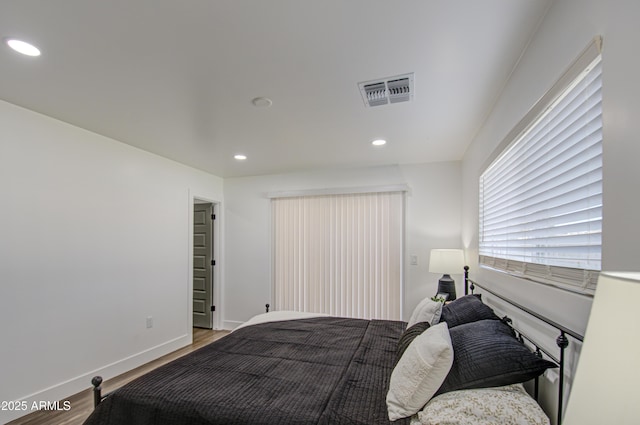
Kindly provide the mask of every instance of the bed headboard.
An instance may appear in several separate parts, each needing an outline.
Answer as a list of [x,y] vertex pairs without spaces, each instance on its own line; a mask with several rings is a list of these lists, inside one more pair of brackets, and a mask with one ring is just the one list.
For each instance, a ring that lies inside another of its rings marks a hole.
[[[559,369],[557,424],[561,424],[562,420],[564,391],[565,352],[569,344],[569,336],[575,340],[582,342],[584,337],[580,334],[543,316],[535,311],[491,290],[469,278],[469,266],[464,266],[464,289],[465,295],[474,294],[476,287],[500,299],[516,309],[525,313],[530,316],[555,329],[559,332],[556,342],[558,348],[559,354],[550,353],[546,350],[538,343],[520,330],[514,327],[511,320],[507,317],[504,318],[512,327],[521,341],[526,341],[535,348],[536,353],[541,356],[546,355],[550,360],[558,365]],[[538,378],[535,379],[534,398],[538,399],[539,385]]]

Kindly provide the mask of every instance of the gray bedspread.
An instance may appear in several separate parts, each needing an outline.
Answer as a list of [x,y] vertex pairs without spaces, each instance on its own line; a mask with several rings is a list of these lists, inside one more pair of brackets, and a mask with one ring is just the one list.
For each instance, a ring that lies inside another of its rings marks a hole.
[[[239,425],[252,424],[389,424],[385,401],[390,375],[395,362],[397,342],[406,324],[402,322],[320,317],[307,319],[267,323],[243,328],[197,351],[153,371],[117,390],[104,400],[86,421],[85,425],[127,424],[144,425],[151,424],[184,425],[217,424]],[[393,424],[409,424],[406,419]]]

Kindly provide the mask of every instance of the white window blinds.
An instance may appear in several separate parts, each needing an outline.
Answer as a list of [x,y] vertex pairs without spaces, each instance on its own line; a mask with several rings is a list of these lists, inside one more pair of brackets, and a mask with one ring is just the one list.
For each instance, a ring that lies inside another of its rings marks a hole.
[[319,196],[303,196],[272,199],[273,264],[274,303],[276,309],[324,313],[339,316],[362,318],[401,320],[401,285],[403,214],[404,197],[402,192],[390,192]]
[[546,282],[575,286],[593,290],[601,265],[602,197],[602,71],[600,54],[590,64],[507,148],[486,170],[480,177],[480,232],[479,251],[481,264]]

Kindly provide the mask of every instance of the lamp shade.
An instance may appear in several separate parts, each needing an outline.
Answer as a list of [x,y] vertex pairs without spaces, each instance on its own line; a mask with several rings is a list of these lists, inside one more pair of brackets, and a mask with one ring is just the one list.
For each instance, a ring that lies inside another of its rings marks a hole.
[[638,399],[638,382],[640,382],[640,368],[638,364],[640,357],[640,273],[610,273],[602,272],[599,278],[584,340],[568,402],[563,425],[615,424],[620,425],[638,424],[640,419],[640,403]]
[[453,273],[462,273],[464,265],[464,254],[462,249],[432,249],[430,253],[429,272],[434,273],[450,274]]

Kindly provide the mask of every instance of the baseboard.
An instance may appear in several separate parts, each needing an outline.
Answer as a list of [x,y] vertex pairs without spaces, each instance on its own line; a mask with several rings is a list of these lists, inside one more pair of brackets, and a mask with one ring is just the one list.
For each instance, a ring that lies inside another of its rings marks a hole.
[[244,323],[244,322],[241,321],[225,320],[223,322],[223,329],[226,330],[232,331],[233,330],[237,327]]
[[[0,423],[5,423],[26,415],[33,412],[32,407],[33,403],[48,402],[55,403],[91,387],[91,378],[99,374],[105,380],[109,379],[131,370],[179,349],[191,344],[191,340],[188,333],[161,344],[125,358],[68,380],[41,390],[29,395],[20,398],[19,402],[26,402],[26,410],[13,411],[4,411],[0,412]],[[60,408],[64,408],[63,403],[59,403]],[[74,406],[70,406],[72,410]]]

